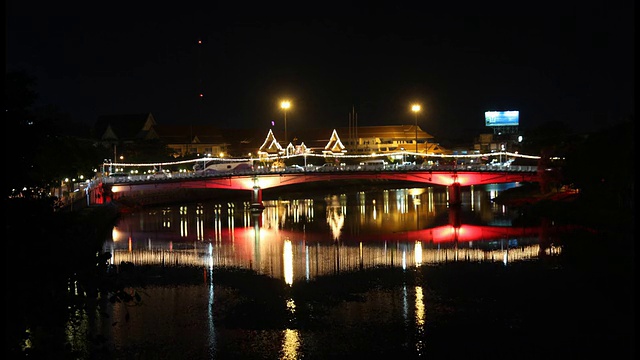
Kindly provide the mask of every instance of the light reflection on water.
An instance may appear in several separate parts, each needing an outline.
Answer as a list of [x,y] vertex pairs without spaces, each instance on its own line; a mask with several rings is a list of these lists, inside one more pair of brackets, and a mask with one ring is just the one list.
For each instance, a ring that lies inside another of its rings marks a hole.
[[[106,242],[105,249],[113,254],[112,263],[117,264],[123,261],[140,265],[227,266],[256,270],[291,284],[296,281],[353,270],[383,266],[409,268],[420,265],[456,261],[500,261],[505,262],[535,259],[541,254],[556,255],[562,250],[547,239],[540,245],[540,235],[552,236],[555,230],[511,226],[512,215],[491,202],[492,186],[485,189],[473,187],[462,195],[463,203],[460,207],[449,207],[446,188],[427,188],[386,190],[364,193],[323,195],[319,197],[289,200],[266,200],[264,211],[256,216],[245,202],[203,203],[151,209],[124,216],[114,230],[112,241]],[[497,222],[508,225],[496,226]]]
[[282,281],[283,286],[290,287],[321,277],[383,267],[411,271],[428,265],[457,262],[508,264],[560,254],[561,248],[554,246],[554,229],[510,226],[514,215],[490,201],[501,189],[475,186],[462,192],[460,208],[449,207],[447,189],[436,187],[349,193],[329,193],[306,198],[266,200],[264,212],[255,216],[246,202],[204,203],[152,208],[123,216],[104,248],[113,254],[112,263],[131,262],[137,265],[154,265],[166,267],[194,266],[203,268],[203,285],[153,286],[145,289],[144,305],[132,308],[116,303],[112,314],[115,325],[110,330],[111,340],[123,358],[143,354],[148,358],[233,358],[242,357],[291,359],[336,357],[354,350],[362,354],[422,356],[430,351],[427,336],[432,296],[425,278],[415,285],[399,284],[396,290],[369,289],[361,301],[342,302],[326,310],[326,321],[320,330],[295,325],[300,309],[311,305],[297,302],[291,297],[283,299],[291,326],[260,329],[230,328],[221,323],[220,314],[226,314],[226,308],[240,301],[231,289],[213,284],[217,267],[235,267],[253,270]]

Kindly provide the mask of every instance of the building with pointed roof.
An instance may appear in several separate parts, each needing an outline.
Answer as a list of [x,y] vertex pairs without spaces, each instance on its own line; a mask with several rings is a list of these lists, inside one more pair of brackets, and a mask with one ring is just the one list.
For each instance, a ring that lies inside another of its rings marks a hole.
[[283,155],[285,151],[279,143],[275,137],[271,128],[268,132],[266,137],[263,143],[259,148],[257,152],[259,158],[266,159],[281,156]]
[[229,142],[223,135],[223,130],[213,126],[203,125],[156,125],[155,128],[157,134],[163,141],[173,152],[173,157],[194,156],[213,156],[228,155]]
[[346,148],[342,143],[335,128],[332,133],[328,143],[327,143],[322,151],[323,154],[329,156],[339,156],[343,155],[347,152]]
[[100,140],[111,143],[124,142],[131,142],[154,139],[160,139],[153,128],[157,125],[152,113],[141,113],[139,114],[107,115],[99,117],[94,127],[94,131],[96,135]]
[[[95,127],[98,138],[107,144],[114,145],[129,142],[138,142],[148,140],[159,140],[173,151],[173,157],[220,155],[231,157],[250,157],[255,156],[266,159],[295,154],[323,154],[327,156],[356,155],[382,154],[402,151],[413,152],[416,147],[420,154],[446,154],[451,152],[441,147],[432,136],[414,125],[400,125],[345,127],[330,129],[325,128],[301,129],[292,134],[293,141],[284,147],[280,144],[273,129],[268,130],[265,139],[263,130],[223,129],[206,125],[158,125],[151,113],[145,114],[113,115],[100,117]],[[416,146],[416,132],[418,141]]]

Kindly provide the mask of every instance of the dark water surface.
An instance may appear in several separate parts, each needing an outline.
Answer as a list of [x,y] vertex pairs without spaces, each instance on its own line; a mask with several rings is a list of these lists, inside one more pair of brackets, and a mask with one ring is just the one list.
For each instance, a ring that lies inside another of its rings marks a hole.
[[265,211],[255,216],[245,201],[190,203],[144,209],[123,215],[103,249],[113,254],[112,262],[131,293],[140,296],[140,303],[102,303],[78,313],[70,343],[79,352],[96,359],[259,359],[426,358],[451,359],[466,358],[551,359],[602,356],[619,359],[634,356],[633,274],[618,256],[629,249],[628,238],[546,218],[524,218],[522,211],[507,208],[490,201],[502,191],[518,184],[473,187],[463,191],[460,207],[449,206],[447,188],[386,189],[283,196],[265,201]]

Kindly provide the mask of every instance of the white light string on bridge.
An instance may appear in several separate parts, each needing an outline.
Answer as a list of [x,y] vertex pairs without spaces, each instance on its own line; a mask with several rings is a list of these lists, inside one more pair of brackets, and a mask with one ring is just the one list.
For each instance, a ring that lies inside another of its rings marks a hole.
[[304,157],[332,158],[343,159],[359,159],[398,158],[409,155],[418,156],[425,159],[432,158],[444,159],[455,158],[479,158],[493,156],[506,156],[514,158],[533,159],[540,159],[540,156],[528,155],[503,151],[490,153],[478,154],[424,154],[412,152],[403,152],[385,153],[362,155],[352,155],[346,154],[334,155],[306,153],[287,155],[280,155],[274,154],[267,157],[252,158],[205,157],[194,159],[177,161],[173,162],[139,163],[103,163],[103,166],[132,167],[153,167],[172,166],[186,164],[194,164],[200,162],[214,161],[227,162],[265,161],[283,160]]

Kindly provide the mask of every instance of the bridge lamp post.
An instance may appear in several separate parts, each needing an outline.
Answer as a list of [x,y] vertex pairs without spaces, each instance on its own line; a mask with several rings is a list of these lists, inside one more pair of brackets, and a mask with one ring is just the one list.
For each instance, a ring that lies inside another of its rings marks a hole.
[[418,127],[417,123],[418,119],[418,113],[421,109],[421,106],[418,104],[413,104],[411,110],[414,112],[415,116],[415,149],[416,155],[418,152]]
[[287,111],[290,107],[291,105],[290,101],[286,100],[283,100],[280,105],[284,112],[284,116],[285,134],[285,146],[289,145],[288,144],[287,135]]

